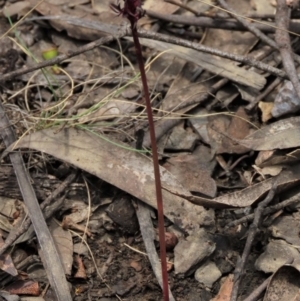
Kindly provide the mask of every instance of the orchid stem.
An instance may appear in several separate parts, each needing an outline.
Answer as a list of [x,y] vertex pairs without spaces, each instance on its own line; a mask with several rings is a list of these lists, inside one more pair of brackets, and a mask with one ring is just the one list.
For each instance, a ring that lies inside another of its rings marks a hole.
[[166,249],[165,240],[164,217],[162,191],[160,175],[157,147],[153,117],[146,75],[142,55],[141,46],[139,40],[136,26],[131,24],[133,38],[135,47],[136,55],[140,71],[144,92],[146,102],[147,112],[151,142],[154,172],[156,191],[158,218],[159,236],[161,265],[162,269],[163,289],[164,300],[169,301],[168,275],[167,272]]
[[130,22],[135,48],[137,61],[139,66],[146,104],[146,109],[148,118],[152,152],[154,172],[155,183],[157,204],[159,237],[161,266],[162,270],[162,281],[164,301],[169,301],[168,275],[167,272],[166,249],[164,221],[163,203],[161,182],[158,156],[154,123],[147,81],[143,59],[141,46],[139,40],[137,29],[137,22],[143,15],[143,11],[141,7],[141,0],[124,0],[124,7],[122,8],[119,1],[115,4],[111,3],[110,6],[113,11],[127,18]]

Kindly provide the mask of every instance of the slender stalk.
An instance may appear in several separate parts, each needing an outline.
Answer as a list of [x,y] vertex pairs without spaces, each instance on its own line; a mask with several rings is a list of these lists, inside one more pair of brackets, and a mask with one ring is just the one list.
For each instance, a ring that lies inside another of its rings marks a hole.
[[141,46],[140,44],[136,27],[132,28],[132,29],[133,38],[138,62],[141,75],[141,78],[144,90],[144,94],[146,102],[147,112],[151,142],[152,154],[153,161],[156,192],[157,203],[158,217],[159,239],[160,247],[160,254],[162,270],[163,288],[164,300],[169,301],[168,277],[167,270],[166,254],[165,235],[164,222],[163,203],[161,183],[158,156],[156,140],[155,129],[153,120],[153,116],[150,99],[146,75],[141,50]]
[[137,61],[139,66],[146,104],[150,135],[153,161],[154,173],[156,192],[158,216],[159,239],[160,247],[160,255],[162,271],[163,291],[164,301],[169,301],[169,295],[168,280],[166,256],[165,231],[164,226],[164,220],[163,203],[161,182],[160,175],[159,164],[156,140],[155,130],[149,92],[143,59],[141,46],[139,40],[137,29],[137,22],[143,15],[143,11],[141,7],[141,0],[124,0],[124,8],[120,7],[119,2],[117,5],[113,4],[110,5],[113,10],[121,15],[125,16],[130,21],[135,48]]

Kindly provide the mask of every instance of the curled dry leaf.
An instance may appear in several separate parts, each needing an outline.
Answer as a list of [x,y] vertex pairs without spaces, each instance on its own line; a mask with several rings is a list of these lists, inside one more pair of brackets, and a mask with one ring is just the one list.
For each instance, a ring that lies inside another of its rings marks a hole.
[[75,261],[77,267],[77,271],[75,275],[74,274],[74,278],[77,278],[86,279],[87,277],[84,265],[80,256],[79,255],[75,255],[74,257],[74,261]]
[[262,113],[262,122],[266,122],[273,117],[271,112],[274,106],[274,103],[270,102],[264,102],[260,101],[258,105],[258,106]]
[[233,274],[229,274],[226,279],[223,283],[216,297],[211,300],[212,301],[229,301],[230,299],[231,294],[233,286],[233,278],[234,278]]
[[135,260],[132,260],[130,263],[130,265],[134,270],[138,272],[142,271],[143,268],[140,262]]
[[290,164],[288,165],[294,164],[298,161],[300,160],[300,149],[296,149],[291,152],[287,152],[279,150],[271,151],[263,151],[259,153],[255,161],[255,164],[260,167],[270,166],[279,165],[285,165]]
[[267,288],[267,291],[264,298],[264,301],[279,300],[299,300],[300,296],[299,290],[300,284],[300,278],[299,272],[295,267],[288,265],[283,266],[276,271],[272,277]]
[[[297,249],[292,245],[283,240],[277,239],[275,240],[271,240],[265,248],[263,253],[256,259],[255,266],[256,270],[261,271],[265,273],[275,273],[280,267],[284,265],[288,262],[292,262],[292,266],[299,270],[300,268],[300,255]],[[282,298],[277,299],[278,300],[293,300],[293,298],[289,299]]]
[[178,238],[177,237],[174,233],[167,232],[165,233],[166,249],[169,250],[173,250],[175,246],[176,246],[178,242]]

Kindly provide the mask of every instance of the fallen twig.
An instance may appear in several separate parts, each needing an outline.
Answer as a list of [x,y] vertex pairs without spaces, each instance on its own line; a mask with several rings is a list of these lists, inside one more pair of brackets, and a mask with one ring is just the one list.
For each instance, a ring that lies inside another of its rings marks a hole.
[[[230,13],[230,12],[234,13],[231,15],[236,19],[242,24],[249,29],[250,33],[251,32],[265,43],[270,46],[278,50],[279,50],[279,48],[276,42],[270,38],[258,29],[255,24],[253,24],[236,14],[234,10],[228,5],[227,4],[225,0],[218,0],[219,4]],[[277,27],[276,32],[280,32],[278,31],[284,32],[288,36],[288,32],[284,31],[288,28],[284,27],[282,31],[281,28],[277,23]],[[300,63],[300,56],[294,53],[292,53],[294,59],[299,63]]]
[[[265,216],[276,212],[283,209],[284,208],[293,204],[298,203],[300,202],[300,193],[298,193],[292,197],[273,206],[271,206],[267,208],[263,211],[263,216]],[[240,224],[249,222],[253,220],[255,215],[254,213],[243,217],[244,218],[239,219],[229,223],[226,227],[227,228],[236,226]]]
[[[68,285],[65,277],[64,270],[57,251],[55,245],[44,218],[34,191],[31,184],[30,179],[21,156],[20,151],[15,151],[9,154],[19,185],[22,195],[38,239],[43,255],[43,262],[49,278],[49,281],[57,296],[58,300],[72,301],[72,299]],[[0,123],[1,135],[7,148],[16,141],[15,136],[1,102],[0,103]]]
[[251,246],[258,230],[263,213],[264,208],[271,202],[275,195],[277,187],[277,181],[275,181],[273,185],[265,199],[261,202],[259,204],[255,212],[253,223],[250,226],[248,235],[242,256],[238,261],[234,273],[234,283],[231,295],[230,301],[236,301],[238,296],[239,287],[243,276],[245,264],[250,253]]
[[[51,202],[55,199],[63,192],[64,192],[67,186],[74,180],[78,173],[74,172],[73,172],[52,192],[50,196],[47,197],[45,201],[42,202],[40,206],[41,210],[43,210],[48,206],[51,204],[51,208],[50,210],[46,210],[44,215],[46,220],[53,215],[54,211],[55,211],[54,208],[59,208],[59,204],[64,201],[65,197],[65,196],[57,200],[53,203]],[[4,253],[18,238],[28,230],[31,224],[31,220],[30,219],[26,219],[24,223],[21,219],[20,221],[20,225],[15,225],[14,229],[10,232],[6,239],[4,243],[0,248],[0,255]]]
[[269,277],[264,281],[245,299],[242,301],[253,301],[258,300],[258,299],[263,292],[267,287],[273,275]]
[[[283,66],[291,81],[299,98],[300,96],[300,82],[298,78],[297,71],[294,62],[295,56],[293,56],[290,39],[288,32],[277,29],[276,31],[275,38],[277,44],[279,48],[282,59]],[[277,7],[275,20],[278,27],[279,28],[287,29],[289,25],[289,19],[291,11],[286,4],[286,0],[277,0]]]
[[[209,53],[215,55],[235,61],[254,67],[285,79],[289,79],[289,78],[284,71],[269,65],[253,59],[248,56],[243,56],[225,52],[220,50],[205,46],[198,43],[191,42],[187,40],[158,33],[139,29],[138,33],[140,37],[166,42],[200,51],[205,53]],[[0,82],[2,82],[33,71],[49,66],[60,63],[65,60],[87,51],[95,48],[106,43],[113,41],[115,39],[130,35],[129,27],[124,29],[120,29],[119,34],[115,34],[114,36],[109,36],[87,44],[73,51],[69,51],[68,55],[60,55],[55,58],[35,65],[35,66],[14,71],[1,76],[0,78]],[[93,29],[100,29],[95,22],[85,22],[85,27]],[[72,23],[72,19],[68,22]]]

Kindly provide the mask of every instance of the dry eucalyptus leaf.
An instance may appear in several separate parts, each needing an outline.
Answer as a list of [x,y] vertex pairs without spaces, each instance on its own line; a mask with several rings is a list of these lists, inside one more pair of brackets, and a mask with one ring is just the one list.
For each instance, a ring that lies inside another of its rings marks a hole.
[[53,238],[56,247],[63,265],[65,274],[67,275],[71,275],[72,266],[73,262],[73,245],[72,236],[70,232],[71,231],[65,230],[59,224],[52,217],[50,224],[49,229]]
[[[39,3],[39,4],[35,9],[39,14],[47,16],[59,16],[59,19],[52,19],[48,21],[56,30],[60,32],[66,30],[69,36],[77,39],[84,40],[88,40],[93,41],[99,38],[107,35],[107,33],[112,34],[117,33],[118,27],[109,24],[109,20],[111,21],[110,23],[116,23],[120,24],[122,22],[122,18],[116,18],[115,14],[109,11],[105,12],[105,16],[109,19],[106,24],[98,20],[102,17],[100,16],[96,16],[91,13],[87,13],[86,11],[82,11],[76,7],[68,12],[65,7],[62,7],[54,5],[50,2],[43,2],[36,0],[29,0],[31,8],[33,7]],[[95,24],[99,25],[96,30]],[[92,22],[94,25],[94,29],[91,25]]]
[[273,166],[265,167],[261,169],[262,174],[265,175],[277,176],[282,171],[283,167],[279,165],[277,166]]
[[[179,9],[179,6],[169,3],[168,3],[163,0],[146,0],[142,6],[144,10],[149,10],[149,9],[160,13],[162,12],[165,14],[171,14],[175,12]],[[177,1],[178,3],[182,3],[182,1],[180,0]]]
[[62,210],[66,211],[68,210],[72,212],[68,214],[67,213],[68,218],[69,218],[75,223],[79,223],[87,220],[88,217],[91,210],[87,204],[82,200],[73,199],[69,199],[65,201],[62,207]]
[[86,113],[91,110],[89,109],[85,109],[79,110],[79,114],[80,112],[84,116],[79,119],[79,122],[83,123],[90,122],[88,121],[96,122],[100,120],[109,120],[118,117],[128,116],[132,112],[137,108],[137,104],[133,101],[131,102],[121,99],[116,99],[112,98],[106,102],[102,101],[103,97],[102,95],[98,95],[100,96],[95,96],[94,100],[95,100],[99,99],[99,103],[102,102],[103,104],[98,109],[93,112],[89,114],[83,114],[84,112]]
[[[127,192],[151,206],[156,208],[156,197],[154,181],[153,166],[152,162],[145,156],[132,150],[128,150],[128,146],[121,143],[110,140],[103,136],[97,136],[87,131],[77,130],[73,128],[60,130],[57,134],[57,129],[48,129],[33,133],[20,139],[16,147],[35,149],[49,154],[76,166]],[[210,227],[214,227],[214,214],[212,210],[207,210],[202,207],[197,206],[178,196],[175,196],[168,191],[163,190],[164,210],[165,215],[178,226],[182,229],[190,233],[202,226]],[[186,189],[179,184],[174,176],[161,166],[160,168],[162,185],[170,190],[176,190],[185,195],[191,195]]]
[[280,238],[291,244],[295,246],[300,246],[300,242],[299,233],[300,224],[296,217],[290,216],[279,216],[272,224],[269,228],[271,232],[273,237],[278,238]]
[[180,152],[186,151],[191,152],[194,148],[198,139],[198,135],[193,132],[191,128],[184,128],[184,122],[183,122],[173,128],[171,133],[167,139],[166,145],[165,146],[165,150],[172,151],[182,151]]
[[277,181],[277,191],[279,192],[283,190],[293,186],[300,183],[300,166],[296,165],[288,169],[282,171],[277,178],[271,178],[259,183],[255,184],[244,189],[233,193],[223,195],[219,197],[212,199],[208,199],[200,197],[194,196],[190,196],[181,194],[175,190],[171,191],[171,192],[189,200],[194,203],[211,208],[217,208],[240,207],[245,207],[250,206],[265,195],[272,187],[275,181]]
[[[215,74],[229,79],[237,83],[247,86],[253,87],[260,90],[264,87],[266,83],[266,79],[262,76],[255,72],[250,70],[247,70],[234,64],[230,61],[228,61],[210,54],[202,53],[196,50],[187,48],[182,46],[179,46],[164,42],[151,40],[150,39],[140,38],[140,43],[143,45],[160,51],[164,51],[169,50],[168,55],[174,55],[183,59],[189,62],[195,63],[206,70]],[[132,40],[130,37],[126,39]]]
[[176,156],[169,158],[163,166],[174,175],[175,175],[179,182],[190,191],[200,193],[209,197],[215,197],[217,192],[216,184],[214,180],[211,176],[216,165],[216,161],[211,159],[211,154],[209,148],[203,145],[199,145],[196,149],[192,154],[180,154]]
[[[300,255],[297,249],[283,240],[277,239],[275,240],[271,240],[265,248],[263,253],[258,257],[255,263],[255,268],[260,271],[267,273],[273,273],[282,266],[288,262],[292,262],[293,266],[298,269],[300,268]],[[279,298],[274,300],[292,300],[294,299],[283,299]]]
[[247,136],[250,132],[250,125],[247,121],[248,117],[243,108],[241,106],[232,118],[225,115],[214,115],[209,117],[209,122],[207,125],[207,129],[208,135],[210,140],[209,143],[213,152],[217,154],[226,153],[234,153],[241,154],[245,153],[249,151],[249,149],[240,144],[238,144],[234,141],[237,139],[241,139]]
[[266,293],[263,300],[266,301],[274,301],[279,300],[283,301],[290,300],[299,300],[300,296],[299,290],[300,286],[300,272],[294,266],[286,265],[281,267],[275,272],[270,281],[268,285]]
[[255,164],[260,167],[263,167],[277,165],[289,165],[294,163],[300,160],[300,149],[296,149],[291,152],[287,152],[282,150],[267,151],[263,151],[259,153],[255,161]]
[[299,147],[300,143],[300,117],[293,117],[285,119],[273,123],[260,129],[249,135],[243,140],[235,141],[240,144],[253,150],[258,150],[260,151],[265,150],[284,149],[288,148]]
[[251,2],[254,6],[257,13],[272,14],[276,13],[275,12],[274,6],[270,3],[272,1],[266,0],[251,0]]
[[2,15],[2,14],[6,17],[11,17],[15,15],[18,15],[18,18],[20,15],[24,15],[27,9],[28,11],[30,4],[28,1],[17,1],[19,2],[11,3],[8,2],[8,3],[3,10],[0,15]]

